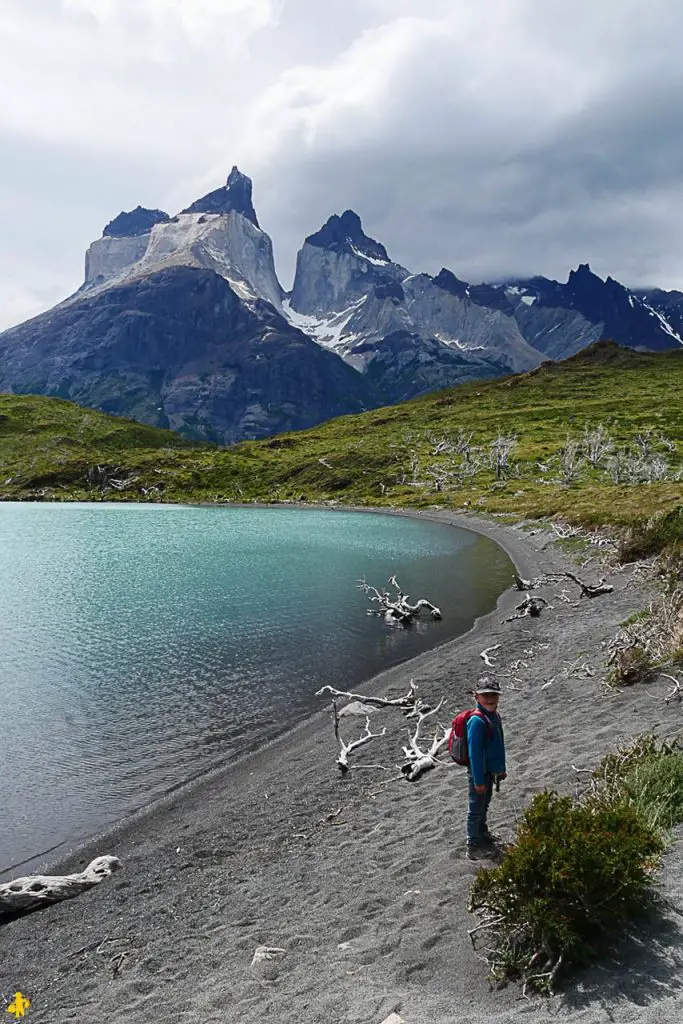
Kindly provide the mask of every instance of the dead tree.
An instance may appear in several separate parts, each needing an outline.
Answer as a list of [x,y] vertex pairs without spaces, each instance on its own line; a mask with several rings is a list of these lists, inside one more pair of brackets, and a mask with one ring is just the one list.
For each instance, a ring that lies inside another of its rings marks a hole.
[[614,447],[614,443],[603,424],[599,424],[593,428],[586,428],[584,434],[582,443],[585,456],[587,460],[592,466],[597,468],[606,456],[610,454]]
[[581,469],[582,461],[579,442],[568,437],[564,446],[560,451],[559,456],[560,479],[564,484],[569,485],[575,481],[579,475]]
[[509,475],[510,461],[511,454],[517,444],[517,437],[514,435],[499,435],[489,444],[489,459],[491,466],[495,469],[496,480],[500,480]]
[[106,855],[94,859],[82,872],[63,876],[51,876],[37,875],[22,877],[10,882],[0,884],[0,917],[34,909],[77,896],[82,892],[96,885],[121,867],[121,862],[114,856]]
[[392,601],[389,591],[380,591],[370,585],[363,579],[357,581],[357,587],[369,596],[370,601],[377,604],[379,608],[367,610],[372,614],[382,614],[387,621],[396,621],[407,624],[420,615],[423,609],[428,608],[433,619],[438,620],[442,618],[440,610],[430,602],[425,599],[421,599],[411,606],[408,595],[403,593],[394,574],[388,582],[397,590],[396,600]]

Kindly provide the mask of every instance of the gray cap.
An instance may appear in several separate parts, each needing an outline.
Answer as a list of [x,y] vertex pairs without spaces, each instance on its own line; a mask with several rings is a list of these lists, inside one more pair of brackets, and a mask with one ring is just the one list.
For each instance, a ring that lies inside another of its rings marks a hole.
[[474,693],[479,694],[490,693],[501,694],[501,689],[500,685],[497,681],[489,679],[488,677],[483,677],[478,680]]

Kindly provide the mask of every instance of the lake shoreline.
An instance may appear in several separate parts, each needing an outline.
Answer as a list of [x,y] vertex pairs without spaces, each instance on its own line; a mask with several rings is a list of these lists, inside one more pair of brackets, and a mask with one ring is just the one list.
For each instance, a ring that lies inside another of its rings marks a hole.
[[[31,1018],[37,1021],[87,1020],[91,1024],[136,1020],[255,1024],[271,1014],[284,1024],[380,1023],[394,1010],[410,1024],[534,1021],[547,1018],[547,1006],[521,1001],[515,987],[492,993],[467,938],[466,894],[475,869],[464,857],[465,784],[462,769],[438,768],[413,785],[396,778],[408,724],[396,712],[373,715],[373,732],[387,726],[387,736],[362,748],[350,763],[388,766],[340,775],[335,767],[336,745],[328,713],[321,710],[272,742],[189,783],[73,851],[50,870],[75,870],[98,854],[119,855],[125,869],[90,892],[0,927],[0,989],[22,991],[32,999]],[[373,677],[360,691],[402,693],[413,678],[425,700],[447,699],[444,719],[469,702],[468,689],[485,668],[480,651],[497,644],[492,674],[502,682],[511,776],[492,806],[492,825],[507,834],[532,793],[547,784],[569,792],[576,781],[570,764],[591,765],[617,741],[656,723],[666,732],[680,724],[680,707],[655,702],[642,688],[604,696],[599,685],[604,643],[624,618],[646,605],[650,588],[628,567],[609,574],[615,593],[588,602],[558,599],[559,585],[538,590],[551,605],[539,618],[505,622],[522,596],[511,588],[466,634]],[[557,1012],[575,1021],[608,1021],[613,1005],[621,1005],[617,1019],[642,1023],[679,1020],[683,1005],[675,970],[640,964],[631,981],[616,968],[584,981],[581,1007],[562,1002]],[[481,532],[503,546],[523,576],[577,567],[553,544],[553,535],[540,524],[525,529],[432,509],[419,516]],[[674,901],[683,894],[683,864],[677,847],[666,858],[667,881]],[[259,944],[282,948],[276,959],[249,966]],[[581,575],[596,578],[602,552],[596,548]],[[644,1007],[642,989],[647,972],[659,979]],[[595,703],[599,711],[590,731],[585,728],[585,708]],[[345,735],[359,735],[363,720],[346,718]],[[408,510],[361,510],[413,516]],[[113,971],[116,955],[125,954],[120,970]]]

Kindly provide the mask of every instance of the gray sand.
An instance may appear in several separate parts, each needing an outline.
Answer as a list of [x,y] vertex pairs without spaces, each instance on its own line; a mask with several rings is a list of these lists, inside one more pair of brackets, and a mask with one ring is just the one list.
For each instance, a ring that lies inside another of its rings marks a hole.
[[[0,926],[0,988],[6,996],[18,989],[33,1000],[26,1019],[37,1022],[229,1024],[379,1024],[395,1010],[409,1024],[505,1024],[546,1021],[549,1012],[571,1022],[678,1023],[683,1019],[682,937],[683,861],[678,843],[667,854],[662,878],[673,906],[636,937],[629,938],[614,958],[577,977],[562,998],[525,1000],[516,986],[493,990],[468,938],[467,892],[477,867],[464,859],[465,769],[441,766],[413,784],[396,780],[397,771],[355,770],[342,779],[335,767],[336,747],[328,713],[323,711],[274,743],[186,787],[50,868],[52,872],[77,870],[98,854],[116,854],[125,869],[85,895]],[[490,825],[507,836],[533,793],[546,786],[571,793],[577,781],[571,765],[590,766],[618,741],[658,724],[663,735],[680,728],[681,706],[652,699],[667,692],[665,681],[608,695],[601,686],[604,644],[621,621],[647,604],[647,586],[628,568],[609,576],[615,593],[571,606],[555,598],[557,585],[539,592],[553,605],[538,619],[501,623],[521,596],[509,590],[494,611],[465,636],[372,679],[361,691],[401,694],[413,677],[424,699],[448,698],[442,721],[470,703],[469,688],[484,669],[480,651],[499,642],[495,673],[505,688],[500,707],[506,726],[510,777],[491,807]],[[435,517],[480,529],[506,547],[523,575],[577,566],[556,550],[548,535],[437,513]],[[360,750],[351,763],[396,765],[407,724],[397,712],[373,715],[373,732],[387,725],[387,736]],[[285,954],[252,968],[253,950],[262,945],[280,947]],[[595,581],[601,552],[580,574]],[[362,719],[346,718],[348,734],[360,734]]]

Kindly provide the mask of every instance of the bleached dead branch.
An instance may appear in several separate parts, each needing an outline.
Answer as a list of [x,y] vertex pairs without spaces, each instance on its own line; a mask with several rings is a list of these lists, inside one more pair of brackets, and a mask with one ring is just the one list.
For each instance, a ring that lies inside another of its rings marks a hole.
[[597,584],[586,584],[574,574],[566,571],[563,575],[575,582],[581,589],[581,597],[585,597],[592,598],[613,592],[613,585],[605,583],[605,577],[602,577]]
[[410,623],[415,617],[419,617],[423,609],[428,609],[433,619],[439,621],[442,617],[440,609],[424,598],[420,599],[414,604],[410,604],[409,595],[403,593],[394,574],[388,581],[397,591],[396,599],[392,601],[389,591],[381,591],[370,585],[363,579],[357,580],[357,587],[366,594],[371,602],[378,605],[378,609],[368,609],[371,614],[382,614],[388,620],[394,620],[406,624]]
[[316,696],[321,696],[328,693],[334,697],[343,697],[377,707],[394,707],[405,710],[414,709],[417,701],[417,687],[412,678],[410,681],[408,693],[400,697],[394,698],[375,697],[362,695],[348,691],[341,691],[329,685],[324,686],[316,692]]
[[485,665],[489,668],[493,668],[494,666],[491,661],[489,657],[490,652],[498,650],[501,646],[501,644],[497,644],[489,647],[482,651],[479,656],[484,660]]
[[347,743],[342,739],[339,728],[340,718],[337,708],[336,701],[332,701],[334,719],[334,726],[335,736],[338,742],[340,750],[337,760],[337,765],[342,774],[346,774],[351,767],[348,763],[348,756],[354,750],[365,745],[373,739],[386,735],[386,727],[382,729],[381,733],[373,734],[370,729],[370,718],[366,717],[365,727],[360,737],[356,740]]
[[673,676],[666,673],[659,672],[659,677],[666,679],[673,683],[673,686],[662,699],[666,705],[675,700],[679,702],[683,701],[683,690],[681,686],[681,682]]
[[535,590],[543,586],[547,586],[557,582],[565,577],[563,573],[543,573],[538,577],[528,580],[521,577],[516,573],[514,575],[516,589],[521,592]]
[[401,771],[409,781],[414,781],[427,771],[435,767],[438,763],[437,756],[447,745],[450,730],[438,725],[429,749],[423,750],[419,743],[421,727],[428,718],[438,713],[444,702],[443,697],[438,705],[430,710],[420,711],[414,733],[409,735],[409,745],[403,748],[406,760],[401,767]]
[[71,898],[96,885],[121,867],[121,863],[116,856],[104,855],[95,859],[81,872],[63,876],[33,875],[19,878],[10,882],[0,884],[0,916],[36,909],[40,907]]
[[539,617],[543,608],[548,606],[548,602],[541,597],[526,594],[524,599],[520,604],[516,606],[516,613],[503,620],[507,622],[528,616],[533,617]]

